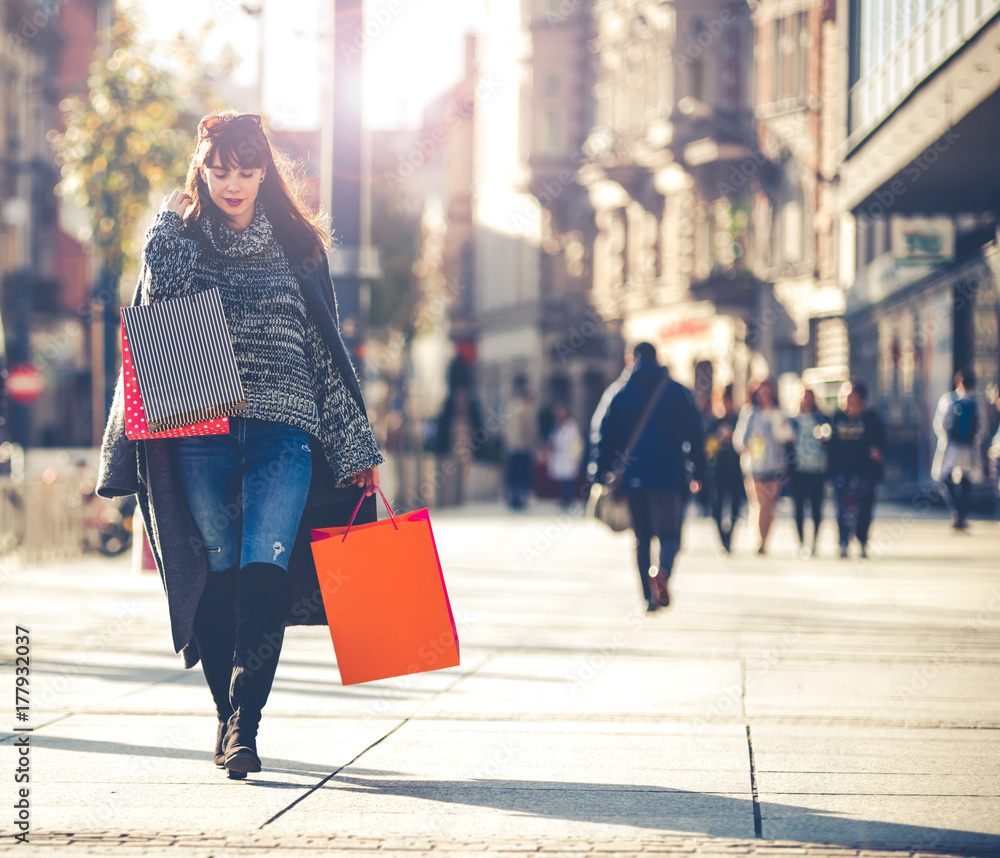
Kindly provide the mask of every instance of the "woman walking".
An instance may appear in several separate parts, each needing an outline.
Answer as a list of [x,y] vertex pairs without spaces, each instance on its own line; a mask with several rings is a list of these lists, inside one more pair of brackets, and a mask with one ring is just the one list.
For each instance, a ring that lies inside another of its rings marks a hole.
[[[791,489],[795,506],[795,519],[799,543],[799,555],[805,559],[817,552],[818,533],[822,519],[826,462],[826,453],[823,445],[831,437],[830,420],[818,407],[814,392],[809,388],[804,388],[801,395],[799,413],[791,422],[795,437],[790,465]],[[806,545],[805,534],[805,506],[808,501],[813,525],[811,548]]]
[[758,537],[758,554],[765,554],[769,534],[781,488],[787,477],[787,463],[784,445],[794,440],[794,434],[787,419],[777,406],[776,385],[768,378],[757,383],[750,391],[750,402],[741,411],[733,437],[733,447],[740,455],[747,493]]
[[[202,118],[185,188],[168,194],[147,233],[134,305],[172,299],[218,287],[247,403],[245,414],[229,418],[229,434],[131,441],[124,435],[121,376],[103,441],[98,491],[105,498],[136,493],[167,595],[174,646],[189,668],[200,660],[219,717],[213,760],[236,779],[261,770],[255,736],[274,680],[286,623],[322,623],[322,608],[309,546],[309,528],[341,524],[359,499],[377,489],[382,458],[368,420],[360,387],[340,335],[323,230],[289,190],[283,161],[276,159],[258,116],[228,112]],[[367,500],[366,520],[372,520],[373,499]]]

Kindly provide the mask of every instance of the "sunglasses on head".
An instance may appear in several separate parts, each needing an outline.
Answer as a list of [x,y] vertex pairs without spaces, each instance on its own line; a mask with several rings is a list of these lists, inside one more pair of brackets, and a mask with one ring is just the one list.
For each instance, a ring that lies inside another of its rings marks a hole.
[[219,132],[229,125],[248,131],[263,131],[261,115],[251,114],[224,114],[222,115],[211,115],[203,118],[199,124],[199,137],[205,137]]

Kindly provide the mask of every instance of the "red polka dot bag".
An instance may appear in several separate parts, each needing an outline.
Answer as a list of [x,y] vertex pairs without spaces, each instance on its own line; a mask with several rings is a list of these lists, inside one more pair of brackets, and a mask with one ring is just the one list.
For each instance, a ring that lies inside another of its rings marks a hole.
[[228,416],[245,412],[246,403],[218,290],[213,288],[191,296],[121,309],[124,400],[126,435],[131,440],[228,433]]

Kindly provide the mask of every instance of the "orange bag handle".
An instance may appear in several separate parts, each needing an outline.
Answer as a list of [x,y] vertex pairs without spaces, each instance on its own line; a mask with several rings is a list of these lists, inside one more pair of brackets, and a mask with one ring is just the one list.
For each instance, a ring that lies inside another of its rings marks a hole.
[[[358,502],[352,515],[342,538],[342,542],[344,542],[363,502],[366,496],[363,492]],[[391,519],[395,530],[399,530],[393,511],[380,487],[375,487],[382,499]]]

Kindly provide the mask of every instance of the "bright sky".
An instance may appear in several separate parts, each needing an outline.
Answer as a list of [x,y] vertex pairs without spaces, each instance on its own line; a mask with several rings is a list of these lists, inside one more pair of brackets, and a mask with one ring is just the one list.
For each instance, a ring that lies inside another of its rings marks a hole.
[[[364,104],[366,123],[372,129],[417,125],[424,106],[461,78],[464,64],[464,34],[482,29],[485,0],[366,0],[366,20]],[[276,125],[279,120],[287,128],[316,128],[321,100],[320,73],[328,74],[332,65],[331,48],[321,40],[330,33],[334,0],[263,0],[265,40],[265,111]],[[234,73],[234,84],[244,89],[247,103],[233,103],[233,107],[249,111],[256,108],[258,29],[256,21],[242,10],[242,0],[136,0],[149,21],[151,34],[168,39],[181,30],[194,34],[205,20],[215,20],[215,31],[204,47],[206,57],[217,53],[227,41],[243,59]],[[247,0],[246,5],[255,8],[262,0]]]

